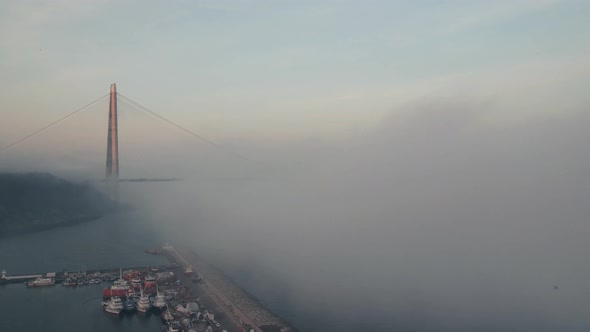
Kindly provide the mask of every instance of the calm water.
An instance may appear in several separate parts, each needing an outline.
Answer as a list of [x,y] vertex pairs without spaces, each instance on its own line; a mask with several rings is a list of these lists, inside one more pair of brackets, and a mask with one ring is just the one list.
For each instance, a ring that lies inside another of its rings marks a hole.
[[[6,270],[9,275],[67,270],[79,270],[125,266],[158,265],[167,262],[163,257],[146,254],[142,251],[159,243],[156,234],[136,220],[132,214],[128,213],[79,225],[0,240],[0,269]],[[100,304],[103,285],[92,285],[74,288],[58,286],[47,288],[29,289],[20,284],[0,286],[0,318],[0,331],[160,331],[161,321],[158,316],[123,315],[114,317],[103,312]]]

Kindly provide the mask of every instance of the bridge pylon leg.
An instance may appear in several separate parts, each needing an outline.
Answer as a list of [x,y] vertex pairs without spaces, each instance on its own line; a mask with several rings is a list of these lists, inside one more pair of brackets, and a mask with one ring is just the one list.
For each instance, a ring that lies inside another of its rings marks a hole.
[[119,165],[118,142],[118,130],[117,107],[117,97],[116,84],[112,83],[110,89],[109,118],[108,126],[107,143],[106,170],[106,179],[110,186],[110,193],[113,200],[118,201],[119,197]]

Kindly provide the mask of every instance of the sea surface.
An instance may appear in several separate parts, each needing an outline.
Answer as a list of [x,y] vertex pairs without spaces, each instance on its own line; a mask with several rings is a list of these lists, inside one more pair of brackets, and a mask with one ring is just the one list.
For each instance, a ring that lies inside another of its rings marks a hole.
[[[77,225],[0,239],[0,269],[7,271],[7,275],[30,274],[63,271],[82,271],[91,269],[159,265],[168,262],[164,257],[145,254],[144,250],[157,245],[159,240],[149,227],[145,227],[135,218],[130,218],[128,212]],[[122,314],[118,317],[103,312],[100,301],[104,284],[90,285],[73,288],[59,286],[44,288],[28,288],[22,284],[12,284],[0,286],[0,331],[161,331],[162,322],[157,315]]]

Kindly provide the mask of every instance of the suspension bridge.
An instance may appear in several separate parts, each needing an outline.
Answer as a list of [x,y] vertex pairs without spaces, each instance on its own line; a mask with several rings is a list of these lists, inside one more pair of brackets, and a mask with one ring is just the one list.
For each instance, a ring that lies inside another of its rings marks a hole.
[[119,157],[120,153],[119,144],[119,101],[122,101],[133,108],[193,138],[200,142],[239,159],[248,160],[248,159],[228,149],[221,145],[194,132],[124,95],[118,92],[116,84],[112,83],[108,93],[76,110],[6,145],[0,149],[0,153],[14,148],[23,143],[34,139],[42,134],[75,117],[102,101],[108,97],[109,101],[108,108],[108,114],[106,148],[106,165],[105,177],[103,181],[107,183],[109,190],[109,194],[113,200],[119,200],[119,184],[122,182],[163,182],[180,181],[180,179],[175,177],[150,177],[128,178],[120,178],[120,161]]

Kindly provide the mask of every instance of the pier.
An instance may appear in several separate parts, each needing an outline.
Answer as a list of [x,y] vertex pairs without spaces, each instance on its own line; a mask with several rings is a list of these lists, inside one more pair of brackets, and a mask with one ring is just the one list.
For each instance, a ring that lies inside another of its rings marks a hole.
[[2,271],[2,275],[0,278],[0,284],[17,283],[23,283],[27,281],[33,280],[37,278],[41,278],[44,274],[21,275],[11,276],[6,275],[6,271]]

